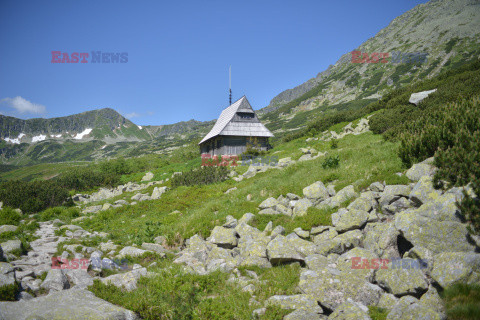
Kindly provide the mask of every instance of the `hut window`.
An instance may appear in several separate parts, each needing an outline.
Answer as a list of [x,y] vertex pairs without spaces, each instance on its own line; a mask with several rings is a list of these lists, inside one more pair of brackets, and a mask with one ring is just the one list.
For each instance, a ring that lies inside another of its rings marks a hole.
[[250,119],[254,118],[254,113],[238,112],[238,116],[242,119]]

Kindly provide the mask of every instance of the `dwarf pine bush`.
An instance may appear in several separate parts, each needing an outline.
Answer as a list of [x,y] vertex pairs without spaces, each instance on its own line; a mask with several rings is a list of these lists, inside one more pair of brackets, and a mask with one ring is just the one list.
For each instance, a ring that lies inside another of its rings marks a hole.
[[226,180],[228,172],[227,168],[223,166],[207,166],[194,169],[190,171],[184,172],[179,175],[175,175],[171,180],[171,184],[173,188],[180,186],[200,185],[204,185],[222,181]]
[[28,182],[17,180],[12,180],[0,183],[0,201],[3,201],[5,205],[15,208],[20,208],[23,212],[28,213],[38,212],[50,207],[73,204],[68,191],[54,181],[36,181]]
[[[435,156],[435,164],[438,169],[434,179],[437,186],[442,186],[445,182],[451,186],[462,186],[470,183],[475,193],[480,196],[480,97],[475,97],[468,100],[447,104],[431,112],[425,114],[414,122],[409,123],[406,127],[406,131],[401,137],[401,143],[399,154],[402,160],[407,166],[431,156]],[[476,231],[480,231],[480,205],[478,201],[468,197],[458,206]]]

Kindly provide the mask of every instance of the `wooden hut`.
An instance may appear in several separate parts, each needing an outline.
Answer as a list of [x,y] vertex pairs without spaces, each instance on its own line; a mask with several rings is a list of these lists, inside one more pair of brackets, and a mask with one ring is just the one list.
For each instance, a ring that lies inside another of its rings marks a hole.
[[253,109],[245,96],[244,96],[222,111],[220,116],[211,130],[202,140],[199,144],[201,153],[213,155],[237,155],[245,152],[248,146],[262,150],[267,150],[271,148],[267,139],[274,136],[259,120]]

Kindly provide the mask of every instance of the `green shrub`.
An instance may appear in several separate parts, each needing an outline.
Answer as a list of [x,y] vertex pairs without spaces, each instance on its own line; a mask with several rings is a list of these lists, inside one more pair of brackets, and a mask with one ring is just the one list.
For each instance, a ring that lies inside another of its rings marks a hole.
[[[476,97],[456,103],[450,103],[425,114],[420,118],[406,126],[407,132],[402,135],[399,155],[407,167],[430,156],[435,156],[435,164],[438,169],[434,181],[437,186],[441,186],[445,180],[449,186],[462,186],[470,183],[475,193],[480,195],[480,120],[480,98]],[[459,206],[463,213],[476,231],[480,231],[480,205],[478,201],[467,197]]]
[[16,208],[20,208],[23,212],[28,213],[38,212],[47,208],[66,204],[71,205],[72,201],[67,190],[54,181],[39,181],[27,182],[16,180],[13,180],[0,183],[0,201],[3,201],[5,205]]
[[478,315],[480,314],[480,285],[476,284],[469,285],[460,283],[445,289],[441,294],[441,295],[444,300],[447,311],[447,317],[451,320],[461,320],[478,319]]
[[336,139],[332,139],[330,142],[330,147],[331,149],[335,149],[338,148],[338,140]]
[[388,313],[389,313],[387,309],[381,308],[374,306],[370,306],[368,307],[369,311],[369,315],[372,320],[386,320],[387,318]]
[[241,154],[240,157],[241,159],[243,155],[244,156],[261,156],[266,154],[267,152],[263,150],[260,150],[257,148],[249,146],[247,146],[246,151]]
[[115,159],[107,161],[101,162],[99,165],[100,170],[105,173],[110,174],[117,175],[128,174],[132,172],[133,171],[131,167],[124,158],[120,157]]
[[338,155],[334,155],[336,156],[329,156],[323,161],[322,166],[324,169],[331,168],[337,168],[339,165],[340,160]]
[[110,172],[106,172],[90,168],[75,168],[64,173],[59,177],[57,179],[58,184],[65,188],[72,190],[86,190],[91,189],[95,187],[100,187],[107,186],[112,187],[120,183],[120,178],[118,174]]
[[8,207],[6,207],[1,210],[0,211],[0,225],[13,225],[17,226],[19,225],[21,220],[22,220],[22,215],[16,211]]
[[207,166],[193,169],[191,171],[185,172],[179,175],[175,175],[171,180],[171,184],[173,188],[180,186],[203,185],[219,182],[223,181],[227,179],[228,169],[224,166]]
[[49,208],[43,211],[38,214],[38,220],[41,221],[47,221],[55,219],[59,219],[65,222],[71,221],[71,220],[80,216],[80,209],[75,207],[55,207],[53,208]]
[[0,301],[16,301],[16,299],[15,298],[18,291],[18,284],[16,283],[9,285],[0,286]]

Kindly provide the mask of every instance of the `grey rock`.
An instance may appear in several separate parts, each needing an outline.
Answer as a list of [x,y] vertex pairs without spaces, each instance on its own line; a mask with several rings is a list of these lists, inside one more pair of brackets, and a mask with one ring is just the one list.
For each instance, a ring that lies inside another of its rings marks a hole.
[[169,189],[165,186],[163,187],[155,187],[150,198],[154,200],[160,199],[160,197]]
[[52,269],[50,270],[49,270],[45,279],[42,283],[40,288],[43,288],[49,291],[59,291],[64,290],[70,288],[70,285],[66,276],[63,269]]
[[426,306],[420,303],[419,300],[411,296],[406,296],[399,299],[399,300],[392,309],[392,310],[387,316],[387,320],[415,320],[419,319],[438,320],[447,319],[433,309]]
[[356,302],[348,298],[346,301],[339,305],[329,317],[329,319],[340,320],[348,320],[352,319],[359,320],[371,320],[368,307],[358,302]]
[[312,207],[313,205],[313,203],[308,199],[306,197],[295,202],[295,204],[293,210],[293,217],[302,216],[307,214],[308,208]]
[[387,185],[384,190],[379,201],[380,206],[382,207],[386,205],[388,205],[397,200],[401,197],[408,197],[410,193],[412,188],[410,186],[406,185]]
[[4,225],[0,226],[0,234],[1,234],[5,232],[13,232],[17,230],[18,228],[17,226],[11,225]]
[[128,247],[125,247],[121,250],[120,251],[118,257],[121,258],[126,256],[137,257],[142,255],[147,252],[148,252],[147,250],[143,250],[135,247],[130,246],[126,246]]
[[300,276],[299,286],[303,293],[310,295],[318,301],[322,306],[334,310],[349,298],[356,302],[359,302],[367,306],[373,305],[377,304],[383,292],[381,288],[367,281],[360,277],[353,277],[347,273],[332,272],[328,269],[324,272],[318,272],[310,270],[303,271]]
[[358,196],[358,194],[354,191],[354,187],[351,185],[349,185],[338,192],[332,197],[324,201],[318,206],[317,207],[321,208],[326,207],[335,208],[339,207],[345,202],[349,200]]
[[426,248],[434,253],[449,252],[474,252],[475,246],[470,243],[468,239],[469,237],[466,225],[458,222],[450,221],[439,221],[424,217],[418,214],[417,210],[406,210],[395,215],[395,227],[401,232],[405,239],[409,241],[414,247],[418,246]]
[[22,250],[23,247],[21,241],[19,240],[8,240],[8,241],[1,243],[0,246],[2,247],[4,254],[6,253],[10,253],[14,251]]
[[471,284],[480,282],[480,254],[475,253],[455,252],[444,252],[439,254],[435,255],[434,259],[433,268],[431,275],[432,279],[440,285],[445,288],[455,283],[467,283]]
[[235,229],[220,227],[221,226],[216,226],[212,231],[210,237],[206,240],[209,241],[217,245],[217,246],[230,249],[236,247],[238,243],[238,238],[239,236]]
[[117,306],[98,298],[92,293],[86,290],[78,289],[80,290],[70,290],[59,292],[55,292],[48,295],[28,300],[24,300],[16,302],[0,302],[0,317],[5,320],[62,319],[80,320],[87,319],[126,320],[134,320],[139,318],[133,312]]
[[431,94],[435,92],[436,92],[437,89],[431,89],[433,90],[424,91],[416,93],[412,93],[409,99],[409,102],[413,104],[417,105]]
[[106,278],[100,280],[105,284],[112,284],[119,288],[123,288],[128,291],[136,290],[137,286],[137,281],[143,276],[147,275],[147,268],[139,268],[129,272],[112,275]]
[[304,262],[304,257],[293,248],[292,247],[289,242],[285,237],[281,235],[277,235],[273,240],[268,243],[266,250],[269,261],[273,264],[278,264],[290,262],[300,261]]
[[433,181],[431,177],[427,176],[422,176],[412,190],[409,196],[410,199],[415,202],[417,206],[419,206],[430,201],[433,201],[439,198],[441,194],[441,190],[436,190],[433,186]]
[[266,306],[274,305],[287,310],[301,310],[310,311],[316,313],[323,313],[323,309],[318,305],[317,301],[313,299],[307,295],[303,294],[296,295],[275,295],[266,300]]
[[396,296],[412,295],[420,297],[429,287],[422,270],[419,268],[410,268],[412,260],[414,262],[416,260],[408,259],[396,260],[394,259],[388,263],[388,268],[386,269],[381,268],[376,271],[375,277],[378,284],[390,293],[394,294]]
[[315,204],[320,202],[328,198],[329,196],[328,190],[326,189],[324,185],[321,181],[318,181],[308,186],[303,189],[303,195],[307,198],[313,203]]
[[420,180],[423,176],[431,177],[434,175],[435,171],[435,167],[429,164],[423,163],[418,163],[420,164],[415,164],[406,172],[406,176],[411,180],[416,182]]
[[146,250],[156,252],[156,253],[162,255],[160,256],[164,256],[166,252],[168,252],[162,245],[155,243],[142,243],[142,248]]
[[154,175],[152,172],[148,172],[142,177],[141,181],[149,181],[153,179]]
[[365,225],[368,219],[369,215],[367,211],[353,209],[351,210],[341,209],[332,215],[332,222],[338,232],[342,232],[346,231],[360,228]]

